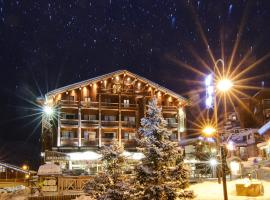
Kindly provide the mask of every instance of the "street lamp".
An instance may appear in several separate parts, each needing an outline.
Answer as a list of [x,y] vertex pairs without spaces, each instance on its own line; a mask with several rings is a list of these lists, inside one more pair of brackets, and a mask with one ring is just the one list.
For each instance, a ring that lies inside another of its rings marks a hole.
[[[214,112],[215,122],[217,130],[213,128],[207,127],[203,130],[203,133],[207,134],[207,135],[215,133],[216,135],[217,142],[217,146],[220,146],[221,165],[222,171],[222,178],[223,186],[224,200],[228,200],[227,190],[226,175],[226,169],[225,171],[226,165],[226,161],[224,145],[222,143],[221,135],[218,134],[218,117],[217,96],[218,92],[220,92],[224,94],[230,91],[233,86],[233,81],[227,78],[224,74],[220,77],[219,78],[216,74],[216,70],[218,69],[218,63],[222,63],[222,67],[224,70],[224,62],[221,58],[215,62],[213,73],[207,76],[205,80],[206,90],[206,107],[209,109],[214,109]],[[226,116],[226,110],[225,113],[225,118]]]
[[222,79],[217,81],[217,86],[216,84],[217,89],[221,92],[227,92],[232,88],[233,84],[232,80],[228,79]]
[[51,116],[53,115],[54,111],[53,107],[49,106],[50,105],[46,105],[43,107],[43,111],[46,115]]

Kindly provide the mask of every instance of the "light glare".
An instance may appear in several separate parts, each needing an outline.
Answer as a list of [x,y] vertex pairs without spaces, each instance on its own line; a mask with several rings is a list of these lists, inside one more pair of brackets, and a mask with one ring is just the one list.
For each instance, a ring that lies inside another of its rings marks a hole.
[[49,116],[53,114],[54,111],[52,107],[47,105],[45,106],[44,106],[43,110],[45,114],[49,115]]
[[219,80],[217,84],[217,89],[222,92],[226,92],[230,90],[233,85],[232,81],[228,79],[221,79],[223,80]]

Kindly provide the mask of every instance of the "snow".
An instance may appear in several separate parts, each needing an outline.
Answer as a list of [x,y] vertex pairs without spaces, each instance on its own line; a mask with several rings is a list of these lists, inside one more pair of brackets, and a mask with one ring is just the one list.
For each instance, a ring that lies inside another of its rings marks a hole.
[[0,200],[27,200],[30,193],[30,189],[25,187],[26,186],[18,186],[14,187],[9,187],[1,189],[0,190]]
[[[195,200],[223,200],[223,189],[222,184],[218,184],[218,182],[210,181],[204,181],[206,182],[195,184],[190,186],[190,189],[193,190],[196,196]],[[227,182],[228,194],[228,199],[233,200],[270,200],[270,181],[259,181],[263,184],[264,188],[264,194],[263,196],[253,197],[240,196],[236,196],[235,185],[240,180],[237,180],[233,181],[229,181]]]
[[38,175],[58,175],[62,174],[62,172],[60,166],[57,165],[52,163],[47,163],[45,164],[40,166],[38,170]]

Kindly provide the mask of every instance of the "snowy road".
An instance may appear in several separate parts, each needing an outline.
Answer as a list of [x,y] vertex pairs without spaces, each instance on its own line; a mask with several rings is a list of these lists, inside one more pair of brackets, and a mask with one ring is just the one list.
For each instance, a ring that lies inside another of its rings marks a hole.
[[[206,182],[195,184],[190,187],[194,192],[197,197],[194,199],[199,200],[223,200],[223,195],[222,184],[218,184],[217,182],[212,182],[206,181]],[[254,197],[250,197],[236,196],[235,189],[235,181],[229,181],[227,182],[228,192],[228,196],[229,200],[270,200],[270,182],[266,181],[262,181],[264,188],[264,196]]]

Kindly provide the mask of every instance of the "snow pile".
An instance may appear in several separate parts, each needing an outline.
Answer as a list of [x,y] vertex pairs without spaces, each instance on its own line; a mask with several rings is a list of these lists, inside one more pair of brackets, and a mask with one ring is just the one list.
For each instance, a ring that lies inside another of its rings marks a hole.
[[[195,200],[223,200],[223,193],[222,184],[218,184],[217,182],[207,181],[205,181],[205,182],[192,185],[190,187],[194,192],[196,196]],[[236,189],[235,184],[240,181],[238,180],[234,181],[228,181],[227,183],[228,199],[233,200],[248,200],[246,199],[253,200],[269,200],[270,198],[270,189],[269,191],[270,186],[270,182],[266,181],[261,181],[265,189],[264,190],[264,194],[263,196],[253,197],[240,196],[236,196]]]
[[11,187],[0,189],[0,200],[27,200],[30,193],[30,189],[25,187],[26,186],[17,186],[15,187]]
[[45,164],[40,166],[38,170],[38,175],[58,175],[62,174],[62,172],[60,166],[57,165],[52,163],[47,163]]
[[83,195],[78,197],[74,200],[95,200],[95,199],[89,196],[88,196]]

